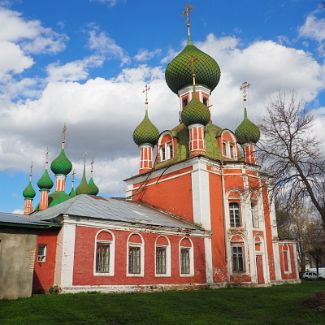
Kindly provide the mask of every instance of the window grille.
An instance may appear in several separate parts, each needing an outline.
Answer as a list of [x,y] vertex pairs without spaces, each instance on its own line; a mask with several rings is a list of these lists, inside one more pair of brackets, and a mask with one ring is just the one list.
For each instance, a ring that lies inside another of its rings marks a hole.
[[156,274],[166,274],[166,247],[156,247]]
[[96,257],[96,272],[99,273],[109,273],[110,271],[110,244],[108,243],[103,243],[97,242]]
[[231,227],[239,227],[241,226],[240,213],[239,208],[239,204],[237,203],[230,203],[229,205],[230,223]]
[[37,261],[40,262],[44,262],[46,261],[47,245],[45,244],[39,244],[38,247]]
[[136,247],[130,246],[129,249],[129,258],[128,273],[131,274],[140,274],[141,272],[141,249],[140,247]]
[[181,250],[181,274],[190,274],[190,248],[186,248],[182,247]]
[[233,272],[237,273],[240,272],[244,272],[244,264],[243,251],[243,247],[241,246],[232,246],[232,256]]

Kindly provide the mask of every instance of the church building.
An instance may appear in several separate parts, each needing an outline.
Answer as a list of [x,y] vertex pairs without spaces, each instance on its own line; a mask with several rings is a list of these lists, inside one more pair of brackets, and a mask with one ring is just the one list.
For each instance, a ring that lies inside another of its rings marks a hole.
[[255,153],[255,146],[260,138],[259,128],[248,118],[247,91],[249,86],[248,82],[242,83],[243,98],[242,121],[234,132],[212,123],[210,108],[212,91],[218,86],[221,73],[217,61],[191,43],[189,12],[191,8],[187,5],[185,13],[187,20],[188,38],[186,46],[167,66],[165,76],[168,87],[179,99],[179,108],[175,108],[175,113],[180,115],[179,125],[160,133],[149,117],[147,93],[150,87],[145,88],[146,96],[144,117],[133,133],[133,139],[139,149],[139,173],[125,180],[127,186],[126,199],[108,199],[98,196],[98,189],[92,177],[88,184],[84,170],[81,185],[69,195],[65,191],[66,176],[72,171],[72,165],[64,152],[64,135],[60,155],[51,163],[51,169],[56,176],[56,190],[49,195],[53,183],[46,169],[38,184],[41,194],[41,203],[33,210],[32,203],[35,193],[31,181],[24,192],[26,213],[45,222],[60,224],[38,235],[34,274],[34,292],[46,292],[50,287],[57,286],[64,292],[93,291],[126,291],[197,287],[203,286],[222,287],[227,285],[264,286],[298,281],[296,242],[292,241],[280,241],[277,232],[275,209],[269,194],[269,176],[261,171]]

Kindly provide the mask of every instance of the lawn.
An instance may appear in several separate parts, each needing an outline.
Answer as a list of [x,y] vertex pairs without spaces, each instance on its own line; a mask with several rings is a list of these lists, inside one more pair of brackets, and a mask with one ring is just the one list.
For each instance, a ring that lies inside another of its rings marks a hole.
[[0,325],[15,324],[40,324],[44,325],[59,324],[76,324],[117,325],[140,324],[157,325],[162,324],[185,325],[230,324],[325,324],[325,311],[316,311],[306,307],[302,303],[305,299],[325,290],[325,281],[317,281],[294,285],[286,285],[267,288],[243,288],[211,289],[192,291],[170,291],[155,293],[105,294],[94,293],[51,295],[36,295],[31,298],[20,299],[12,301],[0,300]]

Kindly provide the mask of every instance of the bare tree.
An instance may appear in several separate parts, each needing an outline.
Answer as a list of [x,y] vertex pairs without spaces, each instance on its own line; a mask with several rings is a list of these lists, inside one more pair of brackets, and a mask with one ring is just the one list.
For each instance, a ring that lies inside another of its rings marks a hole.
[[312,134],[313,120],[313,116],[304,110],[302,102],[297,100],[293,92],[289,95],[280,92],[275,99],[268,106],[268,115],[264,119],[260,127],[262,132],[262,139],[260,143],[257,147],[257,152],[268,174],[273,175],[272,184],[272,188],[274,196],[284,198],[287,203],[287,208],[291,208],[298,203],[302,203],[310,201],[321,216],[322,224],[325,230],[325,163],[323,154],[321,152],[319,143]]

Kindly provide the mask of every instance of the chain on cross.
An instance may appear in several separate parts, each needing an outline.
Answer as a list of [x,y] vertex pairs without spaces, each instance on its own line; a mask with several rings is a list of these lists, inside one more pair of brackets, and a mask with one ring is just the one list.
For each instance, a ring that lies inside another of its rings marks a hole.
[[144,89],[143,92],[144,94],[145,92],[145,103],[147,106],[148,102],[148,93],[150,89],[150,86],[147,84],[146,84]]
[[243,101],[245,108],[246,106],[246,105],[248,98],[248,89],[250,86],[250,84],[249,83],[245,81],[241,86],[240,89],[243,93]]
[[62,134],[62,138],[61,143],[62,145],[62,149],[64,149],[64,146],[66,138],[67,127],[65,123],[63,129]]

